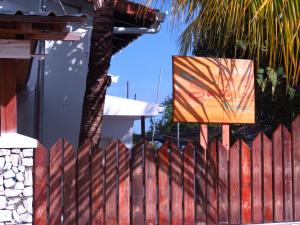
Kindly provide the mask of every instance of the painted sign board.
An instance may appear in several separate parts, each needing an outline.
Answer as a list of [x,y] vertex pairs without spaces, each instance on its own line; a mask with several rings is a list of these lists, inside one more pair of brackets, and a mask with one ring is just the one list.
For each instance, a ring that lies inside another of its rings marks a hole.
[[173,93],[174,97],[173,104],[174,108],[173,115],[173,122],[189,122],[212,123],[222,123],[226,124],[235,123],[246,123],[248,124],[255,123],[255,99],[254,76],[254,68],[253,61],[249,60],[237,59],[208,58],[204,57],[195,57],[173,56]]

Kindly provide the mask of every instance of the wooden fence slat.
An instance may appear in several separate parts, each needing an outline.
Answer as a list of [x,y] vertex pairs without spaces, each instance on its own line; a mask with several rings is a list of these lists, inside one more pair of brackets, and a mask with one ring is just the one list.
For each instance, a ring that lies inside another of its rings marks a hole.
[[183,210],[182,205],[183,201],[182,196],[182,175],[183,177],[182,171],[182,167],[183,163],[182,160],[181,151],[178,147],[178,146],[173,143],[172,142],[170,146],[171,152],[171,158],[170,163],[171,173],[170,171],[171,177],[171,224],[174,225],[178,225],[183,223]]
[[130,153],[126,146],[119,141],[118,144],[119,158],[118,156],[119,178],[119,225],[129,225],[130,223]]
[[201,143],[199,143],[202,148],[206,150],[208,145],[208,129],[207,125],[201,124],[199,124],[199,133],[200,133],[199,137],[200,141],[199,142]]
[[283,126],[283,137],[284,143],[283,141],[284,153],[284,202],[283,200],[284,208],[284,220],[287,221],[292,221],[293,219],[293,204],[292,175],[292,162],[291,141],[291,135],[287,128]]
[[194,224],[195,218],[195,210],[194,195],[195,197],[194,189],[195,181],[194,183],[195,166],[194,168],[195,163],[194,158],[194,145],[190,143],[188,143],[184,149],[183,152],[183,176],[184,182],[183,180],[184,186],[183,185],[184,195],[184,223],[187,224]]
[[263,200],[262,193],[262,133],[259,133],[253,141],[252,148],[252,208],[253,212],[252,217],[252,222],[255,223],[262,223],[263,219],[263,207],[262,198]]
[[272,155],[273,157],[272,150],[272,144],[268,137],[264,134],[263,135],[263,178],[264,176],[263,185],[263,192],[264,200],[263,204],[264,210],[264,222],[272,222],[273,220],[273,185],[272,164]]
[[[49,166],[47,150],[40,143],[34,153],[34,223],[38,225],[50,223],[50,225],[63,224],[70,225],[74,224],[139,225],[170,224],[241,224],[279,222],[300,220],[300,137],[300,116],[295,119],[292,125],[292,133],[281,124],[273,133],[272,142],[265,134],[261,133],[253,140],[251,152],[247,144],[239,140],[229,150],[216,140],[210,143],[207,150],[189,143],[182,152],[175,144],[166,143],[156,152],[150,144],[143,142],[134,147],[131,152],[119,141],[112,144],[104,151],[97,149],[92,150],[89,142],[76,151],[66,140],[59,140],[50,150]],[[47,197],[49,191],[49,203]],[[47,185],[49,180],[49,189]]]
[[50,225],[56,225],[61,223],[62,207],[62,190],[61,186],[62,170],[62,149],[63,147],[62,140],[59,140],[50,150],[50,207],[49,211]]
[[195,155],[195,204],[196,224],[202,224],[206,223],[206,153],[206,149],[203,148],[200,144],[200,143],[196,146]]
[[273,134],[273,139],[274,159],[274,221],[277,222],[282,222],[284,217],[283,214],[283,204],[284,200],[283,195],[283,151],[282,146],[283,148],[282,135],[282,125],[280,125],[275,131]]
[[100,225],[104,224],[104,174],[103,161],[104,153],[105,151],[98,148],[94,148],[96,149],[92,149],[91,155],[92,157],[92,169],[91,174],[92,172],[91,197],[91,224],[94,225]]
[[241,216],[240,201],[240,171],[239,166],[240,168],[240,141],[238,141],[230,148],[229,153],[230,158],[229,161],[229,206],[230,214],[229,216],[230,224],[239,224],[241,221],[240,214]]
[[131,186],[132,190],[132,224],[135,225],[140,225],[144,224],[144,220],[143,216],[144,214],[143,207],[144,209],[143,202],[143,181],[144,177],[143,170],[143,159],[144,143],[142,142],[136,146],[135,147],[132,151],[132,163],[131,168],[132,172],[131,176],[132,176]]
[[117,157],[117,153],[118,143],[119,142],[115,141],[106,148],[105,153],[105,207],[105,224],[108,225],[114,225],[118,223],[117,210],[117,162],[118,164]]
[[209,145],[207,155],[207,172],[206,170],[207,177],[207,181],[206,186],[207,184],[207,192],[206,197],[207,195],[206,202],[207,200],[206,206],[207,204],[207,224],[217,224],[217,215],[218,217],[217,208],[217,181],[216,177],[218,177],[217,172],[218,174],[217,161],[217,140],[215,140]]
[[156,224],[156,214],[157,192],[157,188],[156,184],[157,180],[156,179],[156,160],[155,149],[149,144],[147,144],[145,150],[145,187],[146,215],[146,225],[152,225]]
[[246,143],[245,144],[242,140],[241,145],[241,194],[242,192],[241,199],[241,204],[242,222],[243,224],[247,224],[251,223],[251,153],[249,148]]
[[222,130],[222,143],[224,147],[228,150],[229,150],[230,144],[230,125],[226,124],[226,125],[224,124],[223,123],[221,128]]
[[158,189],[159,193],[158,206],[159,216],[158,223],[161,225],[169,224],[170,220],[170,211],[169,204],[170,200],[169,198],[170,194],[169,181],[169,155],[168,151],[169,145],[170,144],[166,143],[158,150]]
[[78,225],[83,225],[90,224],[90,194],[91,176],[90,171],[91,173],[90,158],[90,153],[91,147],[90,142],[88,142],[84,144],[78,149],[77,156],[77,221]]
[[228,153],[229,149],[219,142],[218,153],[218,222],[224,224],[228,224],[229,220],[228,219]]
[[65,140],[63,140],[64,152],[64,162],[63,175],[64,179],[63,188],[63,216],[64,214],[63,220],[63,224],[66,225],[72,225],[76,224],[76,156],[74,148]]
[[37,149],[34,150],[34,197],[33,195],[34,201],[34,205],[33,203],[34,209],[34,224],[37,225],[46,225],[47,223],[47,186],[49,173],[48,168],[48,160],[47,162],[48,151],[44,146],[39,143],[38,144]]
[[292,135],[293,157],[293,182],[294,209],[294,220],[299,222],[300,218],[300,115],[295,118],[292,124]]

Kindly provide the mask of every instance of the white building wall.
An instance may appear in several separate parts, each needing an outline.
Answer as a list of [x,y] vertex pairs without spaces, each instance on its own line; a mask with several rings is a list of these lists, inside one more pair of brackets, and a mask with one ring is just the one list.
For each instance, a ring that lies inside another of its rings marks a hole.
[[103,143],[99,143],[101,147],[105,147],[113,140],[117,140],[119,139],[122,143],[126,145],[127,148],[132,148],[133,136],[133,124],[134,120],[132,118],[126,117],[106,116],[104,117],[103,126],[103,134],[105,134],[103,138]]

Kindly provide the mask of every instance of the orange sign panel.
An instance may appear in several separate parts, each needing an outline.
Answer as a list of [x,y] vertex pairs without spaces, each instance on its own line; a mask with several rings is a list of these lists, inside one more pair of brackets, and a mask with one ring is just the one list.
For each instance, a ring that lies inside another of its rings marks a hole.
[[250,60],[213,58],[195,57],[191,57],[173,56],[173,82],[174,104],[173,120],[176,122],[190,122],[213,123],[255,123],[255,101],[254,78],[254,73],[253,62]]

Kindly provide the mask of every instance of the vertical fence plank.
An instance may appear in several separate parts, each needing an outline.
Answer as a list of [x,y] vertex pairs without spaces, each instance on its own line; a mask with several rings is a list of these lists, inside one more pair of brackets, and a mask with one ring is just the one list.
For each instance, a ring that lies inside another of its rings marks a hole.
[[184,149],[183,152],[183,165],[184,165],[183,169],[184,169],[183,173],[184,181],[184,187],[183,185],[184,191],[184,223],[187,224],[194,224],[195,218],[195,206],[194,199],[195,195],[194,190],[194,184],[195,186],[194,179],[195,169],[194,164],[195,166],[194,157],[194,145],[190,143],[188,143]]
[[63,216],[64,214],[63,223],[65,225],[72,225],[76,224],[76,170],[76,156],[74,148],[67,141],[63,140],[64,150],[64,162],[63,175],[64,179],[63,192],[64,197],[63,200]]
[[161,225],[169,224],[170,220],[170,216],[169,215],[170,211],[169,204],[169,196],[170,192],[169,187],[169,155],[168,151],[169,147],[169,143],[167,141],[158,151],[158,185],[159,193],[158,206],[159,216],[158,223]]
[[252,222],[255,223],[262,223],[263,221],[263,207],[262,198],[263,200],[262,191],[262,133],[259,133],[253,141],[252,148],[252,208],[253,212],[252,217]]
[[240,189],[240,141],[238,141],[230,148],[229,153],[229,158],[230,156],[229,163],[229,200],[230,214],[229,218],[230,220],[230,224],[239,224],[241,221],[240,214],[241,216],[240,201],[240,194],[241,196]]
[[196,145],[195,154],[195,202],[196,224],[205,224],[206,222],[206,156],[205,151],[207,150],[203,148],[200,144]]
[[47,156],[48,151],[44,146],[39,143],[38,144],[37,149],[34,150],[34,198],[33,202],[34,210],[34,224],[37,225],[46,225],[47,223],[47,190],[48,176],[49,176]]
[[135,225],[140,225],[144,224],[143,214],[144,216],[143,207],[143,181],[144,177],[143,170],[143,159],[144,143],[142,142],[133,148],[132,153],[132,164],[131,168],[132,172],[131,177],[132,175],[132,182],[131,186],[132,190],[132,224]]
[[[277,128],[273,135],[273,144],[265,135],[261,133],[254,139],[251,152],[245,143],[238,141],[230,148],[229,153],[221,143],[214,141],[209,146],[207,156],[204,149],[187,144],[182,158],[180,150],[174,145],[166,143],[158,151],[158,178],[157,179],[155,151],[151,146],[142,143],[133,149],[131,162],[132,169],[130,174],[130,155],[128,150],[121,142],[116,142],[106,149],[105,169],[102,162],[104,156],[99,149],[92,151],[92,159],[90,155],[90,147],[89,142],[78,150],[77,165],[77,174],[75,169],[76,161],[75,151],[67,141],[60,140],[50,149],[50,167],[47,171],[47,150],[39,145],[35,152],[34,169],[34,224],[47,224],[47,177],[49,171],[50,179],[50,205],[49,212],[50,224],[60,224],[63,215],[64,224],[76,224],[76,202],[77,204],[77,224],[116,224],[129,225],[131,220],[132,224],[144,224],[144,218],[147,225],[156,223],[157,215],[159,224],[192,224],[205,223],[209,224],[224,223],[236,224],[245,223],[275,222],[299,220],[299,207],[300,159],[300,142],[298,137],[300,133],[300,116],[292,124],[292,134],[282,125]],[[130,206],[130,175],[132,179],[132,206]],[[156,194],[158,192],[158,216],[156,209]],[[156,178],[158,182],[158,191],[156,187]],[[104,184],[107,188],[104,195]],[[182,185],[184,190],[182,199]],[[145,168],[142,167],[145,159]],[[169,154],[169,146],[172,152]],[[104,208],[104,197],[106,204]],[[62,177],[64,182],[62,186]]]
[[208,141],[208,129],[207,125],[199,124],[200,135],[199,139],[200,137],[200,146],[204,149],[206,150],[207,149]]
[[225,148],[225,149],[229,150],[230,144],[230,126],[228,125],[224,125],[223,123],[222,128],[222,143]]
[[206,182],[207,187],[206,202],[207,200],[206,206],[207,204],[207,224],[217,224],[217,215],[218,217],[217,208],[217,180],[218,174],[217,161],[217,140],[215,140],[209,145],[207,155],[207,184]]
[[105,224],[108,225],[114,225],[118,223],[117,212],[117,158],[117,151],[118,145],[117,141],[115,141],[106,148],[105,153],[105,207]]
[[223,224],[227,224],[229,223],[228,216],[228,153],[229,149],[219,142],[218,153],[218,222]]
[[129,225],[130,223],[130,153],[126,146],[119,141],[118,143],[119,159],[118,157],[119,163],[118,161],[119,173],[119,221],[118,225]]
[[282,146],[283,148],[282,141],[282,125],[281,125],[274,131],[273,136],[273,140],[274,160],[274,218],[275,222],[282,222],[284,217],[283,214],[283,201],[284,203],[283,194],[283,153]]
[[246,143],[245,144],[242,140],[241,145],[241,194],[242,192],[241,199],[241,204],[242,222],[243,224],[247,224],[251,223],[251,153],[249,148]]
[[299,222],[300,218],[300,115],[293,121],[292,126],[292,134],[293,158],[293,182],[294,182],[293,187],[294,193],[293,191],[294,199],[294,220]]
[[62,190],[61,186],[62,170],[62,149],[63,147],[62,140],[59,140],[50,150],[50,210],[49,214],[50,221],[50,225],[54,225],[61,224],[62,208]]
[[146,215],[146,225],[152,225],[156,224],[156,206],[157,198],[156,181],[157,183],[156,176],[156,160],[155,149],[149,144],[147,144],[145,150],[145,187]]
[[88,142],[84,144],[78,149],[77,156],[77,221],[78,225],[83,225],[90,224],[90,192],[91,178],[90,173],[91,169],[90,164],[90,153],[91,147],[90,142]]
[[263,178],[264,176],[263,185],[263,192],[264,200],[263,204],[264,208],[264,222],[272,222],[273,220],[273,187],[272,162],[272,144],[268,137],[264,134],[263,135]]
[[291,135],[287,128],[283,126],[283,137],[284,143],[283,141],[284,153],[284,202],[283,200],[284,208],[284,220],[287,221],[292,221],[293,219],[293,204],[292,175],[292,162],[291,141]]
[[178,146],[173,143],[172,142],[170,146],[171,152],[171,157],[170,164],[171,172],[170,170],[171,178],[171,224],[174,225],[178,225],[183,223],[183,210],[182,205],[183,201],[182,196],[182,175],[183,177],[182,170],[182,160],[181,151],[178,147]]
[[104,224],[104,182],[104,174],[103,161],[104,153],[105,151],[98,148],[94,148],[96,149],[92,149],[91,155],[92,157],[92,165],[91,163],[92,168],[91,173],[92,173],[91,196],[91,225],[100,225]]

